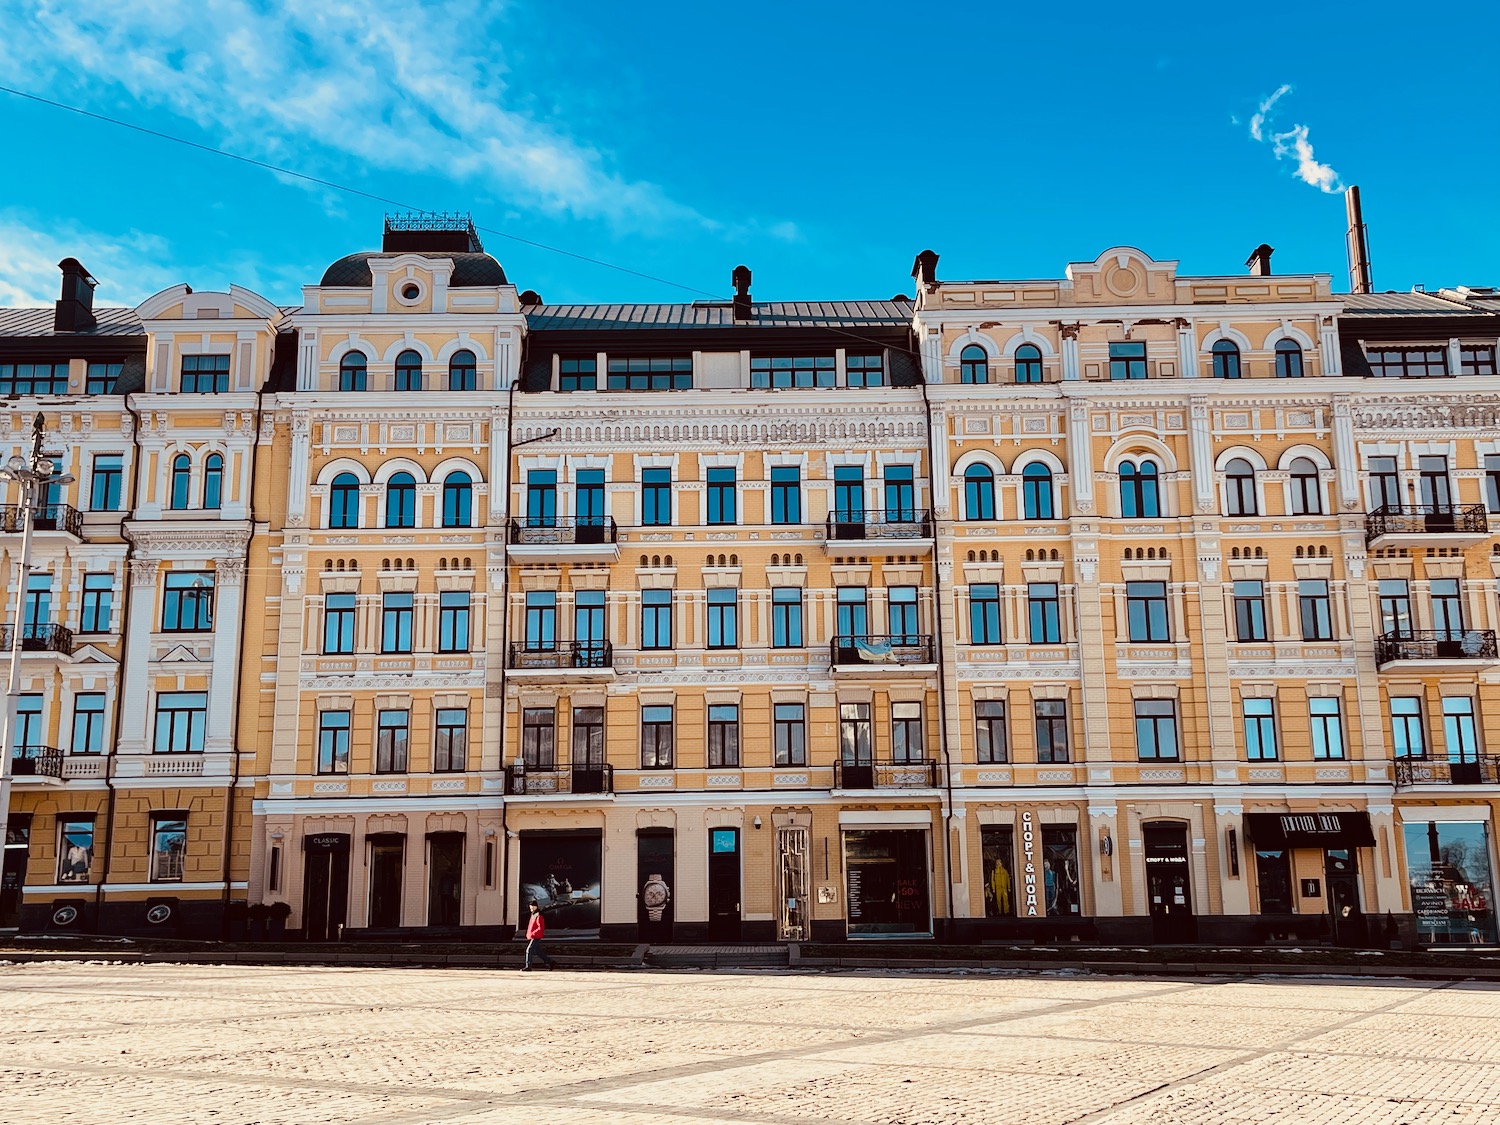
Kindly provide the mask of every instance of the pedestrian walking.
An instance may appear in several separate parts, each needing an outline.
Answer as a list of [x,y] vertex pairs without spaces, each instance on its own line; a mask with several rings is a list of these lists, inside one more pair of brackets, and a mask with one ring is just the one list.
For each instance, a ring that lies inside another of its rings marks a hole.
[[542,942],[545,936],[545,921],[537,902],[533,900],[529,902],[530,916],[527,929],[527,943],[522,971],[531,971],[533,957],[538,958],[550,970],[556,967],[554,962],[542,949]]

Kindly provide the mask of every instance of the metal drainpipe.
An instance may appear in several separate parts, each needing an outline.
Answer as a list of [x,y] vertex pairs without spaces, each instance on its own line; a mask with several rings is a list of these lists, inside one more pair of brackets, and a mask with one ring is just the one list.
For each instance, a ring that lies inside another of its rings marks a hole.
[[[944,656],[946,649],[942,632],[942,603],[943,591],[939,558],[939,526],[935,505],[933,511],[933,540],[934,640],[936,645],[939,704],[939,748],[944,779],[944,839],[943,848],[947,881],[944,900],[948,933],[944,937],[951,941],[951,923],[953,919],[953,858],[952,853],[953,791],[950,765],[948,758],[947,689]],[[924,405],[924,427],[926,431],[929,462],[929,498],[935,500],[936,485],[935,470],[937,465],[935,441],[933,432],[931,406],[925,375],[919,352],[919,387]]]
[[505,485],[502,532],[503,556],[501,599],[501,644],[499,686],[501,710],[499,728],[499,763],[502,776],[502,795],[501,799],[502,881],[501,885],[502,931],[508,920],[508,871],[510,846],[506,819],[507,815],[506,792],[508,781],[505,759],[506,739],[508,727],[506,690],[508,666],[509,557],[508,552],[510,522],[509,506],[513,485],[510,466],[512,442],[514,399],[524,366],[524,356],[521,356],[507,396],[504,445]]

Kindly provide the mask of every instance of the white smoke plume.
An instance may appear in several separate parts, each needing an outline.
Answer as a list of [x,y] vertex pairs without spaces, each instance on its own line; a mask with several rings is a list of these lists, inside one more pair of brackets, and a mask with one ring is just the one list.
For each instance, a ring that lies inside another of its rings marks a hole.
[[1344,187],[1338,174],[1331,166],[1316,160],[1307,125],[1293,124],[1288,130],[1276,131],[1271,125],[1277,103],[1294,88],[1288,84],[1283,84],[1259,103],[1257,112],[1250,118],[1249,131],[1254,141],[1270,143],[1277,159],[1296,159],[1296,176],[1305,183],[1329,194],[1342,193]]

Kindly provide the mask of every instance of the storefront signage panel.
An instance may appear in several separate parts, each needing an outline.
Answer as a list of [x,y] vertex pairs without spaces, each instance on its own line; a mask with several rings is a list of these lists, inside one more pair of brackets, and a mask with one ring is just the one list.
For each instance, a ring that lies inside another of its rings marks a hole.
[[1497,940],[1494,900],[1494,880],[1487,823],[1458,821],[1408,822],[1404,824],[1403,840],[1406,852],[1411,898],[1420,940],[1428,944],[1491,944]]
[[550,936],[597,937],[600,924],[602,835],[596,831],[587,833],[551,832],[521,832],[519,865],[522,907],[532,900],[539,902]]

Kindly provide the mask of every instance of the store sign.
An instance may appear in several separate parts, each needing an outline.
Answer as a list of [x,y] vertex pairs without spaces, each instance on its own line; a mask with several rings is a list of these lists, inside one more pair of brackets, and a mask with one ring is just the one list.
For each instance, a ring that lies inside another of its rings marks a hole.
[[1282,831],[1289,835],[1295,834],[1337,836],[1341,835],[1343,831],[1342,819],[1336,814],[1303,814],[1301,815],[1284,815],[1280,817]]
[[1412,892],[1413,909],[1419,928],[1430,930],[1447,929],[1449,921],[1449,894],[1443,887],[1438,876],[1438,886],[1413,887]]
[[1021,837],[1023,860],[1023,886],[1024,890],[1023,911],[1025,917],[1039,917],[1037,889],[1036,836],[1032,813],[1028,811],[1021,814]]

